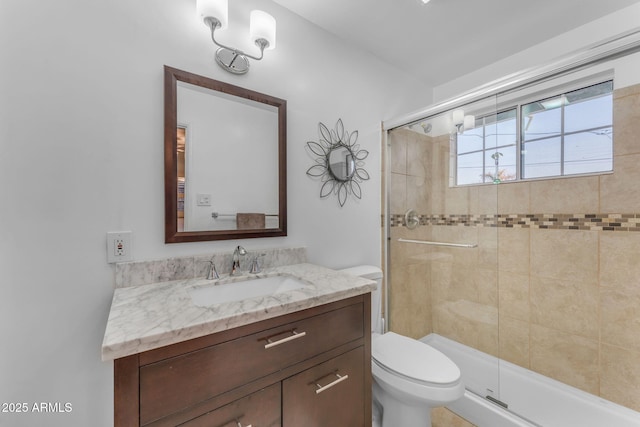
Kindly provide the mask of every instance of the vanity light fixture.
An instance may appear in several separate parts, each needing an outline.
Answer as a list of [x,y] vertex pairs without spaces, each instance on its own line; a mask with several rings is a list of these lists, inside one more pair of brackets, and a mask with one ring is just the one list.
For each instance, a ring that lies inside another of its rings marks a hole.
[[250,14],[250,37],[260,50],[260,56],[254,56],[232,47],[224,45],[218,42],[215,37],[216,30],[224,30],[228,25],[228,0],[197,0],[197,14],[211,31],[211,37],[214,44],[220,47],[215,52],[216,62],[224,69],[235,74],[245,74],[250,68],[249,58],[256,60],[261,60],[265,50],[271,50],[275,48],[276,42],[276,21],[272,16],[265,12],[258,10],[253,10]]
[[471,115],[465,115],[463,110],[454,110],[452,113],[452,120],[458,134],[462,134],[465,129],[472,129],[475,125],[475,116]]
[[459,131],[461,126],[463,125],[464,119],[464,111],[462,110],[454,110],[452,113],[452,121],[454,125],[457,129]]
[[475,127],[475,116],[471,115],[466,115],[464,116],[463,125],[463,129],[466,130],[471,129]]

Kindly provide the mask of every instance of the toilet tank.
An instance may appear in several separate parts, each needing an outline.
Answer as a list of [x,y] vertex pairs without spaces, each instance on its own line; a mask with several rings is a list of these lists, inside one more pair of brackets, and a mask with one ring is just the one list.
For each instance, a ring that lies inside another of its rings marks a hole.
[[367,265],[362,265],[340,270],[342,272],[356,276],[376,281],[377,283],[377,288],[371,294],[371,314],[372,318],[371,321],[372,333],[383,333],[382,312],[382,281],[383,275],[382,271],[379,267]]

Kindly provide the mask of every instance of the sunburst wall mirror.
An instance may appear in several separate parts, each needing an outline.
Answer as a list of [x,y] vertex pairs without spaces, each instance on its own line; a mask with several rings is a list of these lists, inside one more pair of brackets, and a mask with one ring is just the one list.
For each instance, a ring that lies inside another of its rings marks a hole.
[[318,142],[312,141],[307,142],[307,147],[314,155],[319,156],[315,160],[315,164],[306,171],[308,176],[321,179],[322,185],[320,191],[320,197],[325,198],[333,194],[337,196],[340,207],[344,206],[350,194],[361,200],[362,194],[360,183],[370,178],[368,173],[363,167],[369,152],[361,149],[357,143],[358,131],[348,132],[345,128],[340,118],[332,130],[320,122],[318,126]]

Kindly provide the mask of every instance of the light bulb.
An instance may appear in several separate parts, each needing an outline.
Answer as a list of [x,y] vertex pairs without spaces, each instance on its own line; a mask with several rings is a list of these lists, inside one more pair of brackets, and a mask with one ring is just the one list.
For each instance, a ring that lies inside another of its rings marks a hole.
[[452,116],[453,124],[456,125],[462,124],[464,120],[464,111],[462,110],[454,110],[452,114]]
[[197,0],[196,7],[198,15],[202,21],[203,20],[208,17],[212,17],[217,19],[221,25],[218,29],[225,29],[228,24],[228,4],[227,0]]
[[276,20],[269,14],[259,10],[253,10],[250,15],[250,36],[252,41],[255,41],[259,39],[264,39],[268,41],[269,45],[266,49],[271,50],[275,48],[276,44]]

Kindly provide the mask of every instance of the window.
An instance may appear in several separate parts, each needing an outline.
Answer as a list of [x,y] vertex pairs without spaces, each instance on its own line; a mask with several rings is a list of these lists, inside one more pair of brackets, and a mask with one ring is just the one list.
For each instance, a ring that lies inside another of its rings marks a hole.
[[517,175],[516,161],[517,153],[516,109],[514,108],[506,111],[476,119],[473,129],[465,129],[463,133],[457,134],[457,157],[458,161],[457,174],[457,185],[498,182],[516,179]]
[[519,105],[499,113],[476,119],[474,127],[456,135],[457,185],[475,184],[606,172],[613,170],[613,145],[612,141],[613,119],[612,80]]

